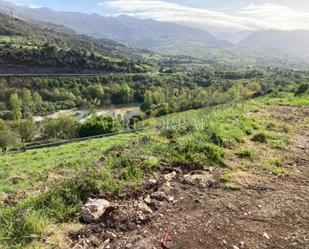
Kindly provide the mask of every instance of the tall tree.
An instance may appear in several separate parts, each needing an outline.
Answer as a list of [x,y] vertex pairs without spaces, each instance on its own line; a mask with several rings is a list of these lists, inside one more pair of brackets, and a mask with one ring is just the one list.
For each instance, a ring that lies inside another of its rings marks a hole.
[[17,93],[15,93],[10,96],[10,97],[11,116],[13,120],[17,120],[21,119],[22,115],[21,108],[21,102],[19,98]]
[[28,119],[32,118],[32,117],[34,110],[34,104],[32,94],[30,90],[26,89],[23,90],[22,103],[22,110],[23,118]]

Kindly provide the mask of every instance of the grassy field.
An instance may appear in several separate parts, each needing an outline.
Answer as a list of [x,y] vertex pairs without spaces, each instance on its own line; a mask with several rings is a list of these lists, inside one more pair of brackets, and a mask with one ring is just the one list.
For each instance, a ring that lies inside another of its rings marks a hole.
[[[59,241],[52,239],[55,235],[55,226],[61,226],[78,222],[78,215],[83,204],[89,197],[102,196],[115,196],[121,198],[133,192],[142,186],[146,176],[159,177],[160,171],[166,167],[180,167],[185,170],[192,169],[204,169],[212,166],[220,168],[222,182],[226,188],[237,190],[243,186],[236,180],[245,173],[259,177],[283,177],[289,174],[289,170],[284,167],[287,159],[281,155],[289,154],[285,147],[295,129],[299,129],[303,127],[295,127],[292,123],[280,119],[271,113],[274,106],[287,106],[294,107],[309,106],[307,97],[297,98],[287,93],[276,97],[266,97],[228,106],[222,106],[211,109],[203,109],[174,114],[146,121],[146,125],[173,123],[178,121],[187,123],[176,127],[172,127],[135,135],[124,135],[104,139],[66,145],[60,147],[27,152],[25,153],[4,155],[0,157],[1,171],[0,175],[1,181],[0,188],[3,198],[11,200],[11,204],[2,203],[0,211],[0,243],[5,248],[59,248]],[[42,242],[42,238],[49,241],[49,247]]]
[[[30,151],[23,153],[9,154],[0,156],[0,192],[5,193],[13,193],[21,190],[26,191],[31,188],[36,188],[46,181],[48,178],[53,177],[69,175],[77,172],[90,165],[101,158],[106,152],[118,146],[123,145],[136,138],[136,134],[126,135],[116,136],[112,138],[106,138],[95,140],[70,144],[52,148]],[[55,175],[51,175],[52,172]]]

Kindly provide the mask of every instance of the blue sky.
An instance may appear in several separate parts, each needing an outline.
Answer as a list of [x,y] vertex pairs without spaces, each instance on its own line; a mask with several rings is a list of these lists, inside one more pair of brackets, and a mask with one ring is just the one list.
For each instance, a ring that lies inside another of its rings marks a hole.
[[309,0],[9,0],[16,3],[34,7],[49,7],[56,10],[69,11],[75,11],[91,13],[95,12],[104,15],[109,15],[126,14],[141,18],[151,18],[162,21],[176,22],[206,29],[219,27],[224,29],[243,30],[270,29],[282,29],[286,30],[297,29],[309,29]]

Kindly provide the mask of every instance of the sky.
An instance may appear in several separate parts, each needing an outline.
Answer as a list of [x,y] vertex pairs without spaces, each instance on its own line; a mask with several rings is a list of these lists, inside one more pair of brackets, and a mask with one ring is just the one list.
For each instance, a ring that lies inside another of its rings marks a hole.
[[56,10],[85,12],[90,13],[98,13],[104,15],[113,15],[126,14],[141,18],[152,18],[161,21],[165,21],[176,22],[202,28],[217,27],[221,27],[226,29],[241,30],[272,29],[286,30],[297,29],[309,29],[309,0],[9,0],[12,2],[33,7],[49,7]]

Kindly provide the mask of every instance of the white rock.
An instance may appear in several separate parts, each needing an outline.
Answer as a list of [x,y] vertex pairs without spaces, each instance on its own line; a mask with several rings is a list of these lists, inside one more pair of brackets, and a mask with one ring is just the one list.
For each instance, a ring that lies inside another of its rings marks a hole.
[[270,239],[270,236],[265,232],[264,231],[263,235],[266,239]]
[[168,202],[174,202],[174,197],[172,196],[168,196],[168,199],[167,197]]
[[89,223],[97,221],[104,213],[109,206],[110,208],[110,202],[104,199],[89,199],[88,201],[83,208],[82,212],[81,213],[81,217],[83,221]]
[[128,243],[127,245],[126,243],[125,249],[130,249],[134,246],[130,243]]
[[138,209],[140,210],[145,214],[153,214],[153,212],[149,206],[145,203],[144,202],[140,202],[138,205]]
[[164,178],[166,181],[170,181],[174,178],[176,178],[174,177],[178,174],[174,171],[172,173],[166,174],[165,173]]

